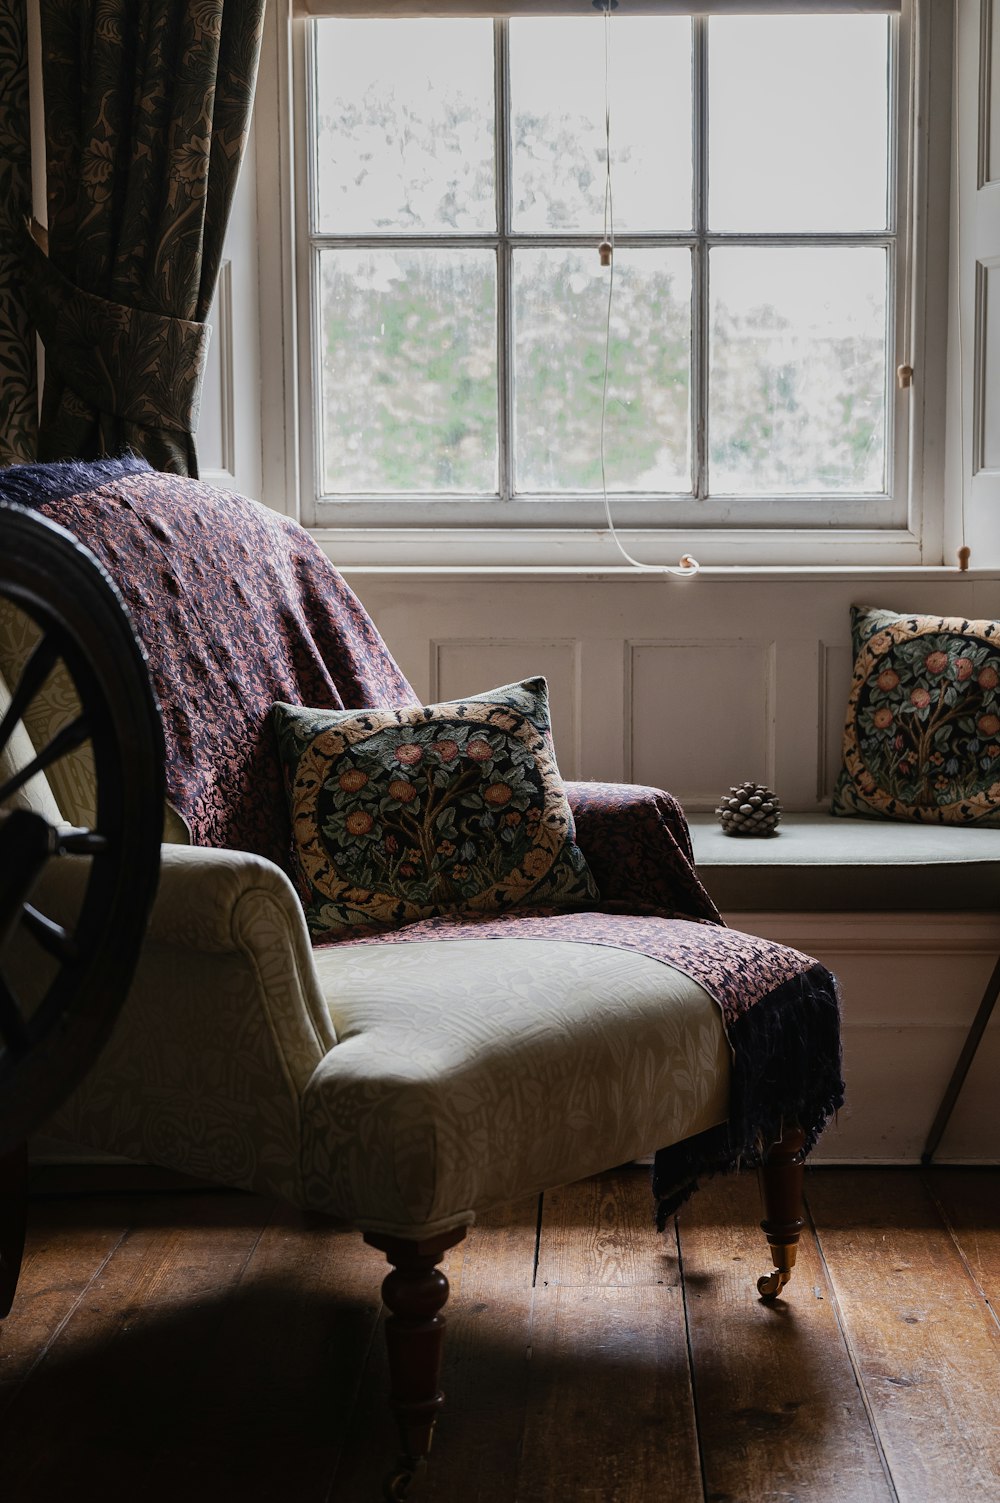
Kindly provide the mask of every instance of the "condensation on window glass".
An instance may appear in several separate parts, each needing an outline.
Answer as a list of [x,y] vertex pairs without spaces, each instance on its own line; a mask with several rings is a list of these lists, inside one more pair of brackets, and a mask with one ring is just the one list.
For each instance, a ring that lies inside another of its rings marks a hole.
[[327,495],[383,494],[429,492],[495,496],[498,486],[496,311],[496,259],[493,251],[470,249],[329,249],[319,252],[320,315],[320,434],[323,489]]
[[759,232],[878,231],[887,225],[888,101],[889,19],[884,15],[845,14],[825,16],[799,14],[783,16],[713,16],[708,23],[709,69],[709,225],[715,231]]
[[488,19],[392,19],[368,20],[323,19],[315,23],[315,179],[314,224],[320,233],[369,233],[384,230],[437,233],[495,230],[493,27]]
[[[607,151],[605,125],[605,23],[595,18],[523,18],[510,21],[510,48],[513,226],[517,232],[600,231],[604,224]],[[613,217],[617,230],[680,232],[691,228],[692,219],[691,19],[687,18],[614,16],[608,26]]]
[[882,247],[743,247],[716,248],[710,254],[710,361],[709,454],[711,491],[738,494],[883,493],[886,485],[886,312],[887,254]]
[[[601,267],[594,249],[532,248],[513,252],[515,395],[515,486],[520,493],[600,492],[602,483],[600,442],[609,270]],[[691,252],[679,248],[621,249],[615,251],[615,281],[612,308],[605,447],[608,490],[690,492]]]

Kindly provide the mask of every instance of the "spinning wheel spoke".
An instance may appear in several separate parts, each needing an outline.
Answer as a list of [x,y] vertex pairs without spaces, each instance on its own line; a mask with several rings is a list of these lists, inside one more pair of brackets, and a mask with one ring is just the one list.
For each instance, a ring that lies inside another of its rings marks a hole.
[[53,763],[77,748],[90,737],[90,728],[87,715],[82,714],[66,726],[28,763],[0,787],[0,803],[12,796],[39,771],[43,771]]
[[22,922],[28,931],[47,953],[66,964],[72,964],[80,958],[80,947],[74,935],[62,925],[43,914],[31,904],[25,904],[22,913]]
[[107,837],[96,831],[78,828],[59,831],[57,838],[57,846],[60,854],[71,855],[96,855],[107,850],[108,846]]
[[44,637],[35,647],[25,665],[7,711],[0,722],[0,752],[5,747],[16,725],[57,662],[60,655],[57,645],[50,637]]
[[6,979],[0,973],[0,1037],[11,1052],[20,1053],[25,1050],[29,1042],[27,1025],[18,1003]]

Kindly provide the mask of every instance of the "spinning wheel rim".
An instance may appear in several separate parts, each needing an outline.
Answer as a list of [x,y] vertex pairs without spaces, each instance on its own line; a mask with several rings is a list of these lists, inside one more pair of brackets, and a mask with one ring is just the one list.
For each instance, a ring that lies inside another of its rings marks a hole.
[[[109,1034],[131,979],[158,881],[164,793],[162,728],[143,653],[117,589],[101,565],[69,532],[24,507],[0,503],[0,594],[33,621],[42,636],[10,688],[13,699],[27,682],[36,653],[37,694],[46,662],[63,661],[79,701],[95,763],[97,811],[93,830],[76,831],[68,843],[51,829],[51,856],[85,853],[91,864],[70,944],[40,921],[19,917],[59,967],[26,1024],[27,1038],[17,1048],[0,1036],[0,1152],[22,1139],[62,1102],[84,1075]],[[14,796],[17,777],[4,783],[4,805]],[[0,930],[0,979],[3,975],[3,934]],[[0,808],[0,834],[9,822]],[[57,735],[39,755],[56,747]]]

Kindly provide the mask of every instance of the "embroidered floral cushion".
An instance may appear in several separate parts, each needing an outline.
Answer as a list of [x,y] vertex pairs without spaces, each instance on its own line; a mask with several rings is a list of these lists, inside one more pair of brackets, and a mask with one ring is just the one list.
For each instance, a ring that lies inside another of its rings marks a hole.
[[1000,827],[1000,621],[899,615],[889,611],[854,607],[852,613],[855,664],[844,732],[844,765],[833,795],[832,813]]
[[272,710],[290,808],[299,878],[311,932],[328,938],[365,928],[388,928],[454,911],[495,912],[537,904],[582,905],[597,901],[597,888],[574,838],[573,820],[553,753],[545,679],[535,678],[464,700],[437,705],[352,711],[310,710],[277,703]]

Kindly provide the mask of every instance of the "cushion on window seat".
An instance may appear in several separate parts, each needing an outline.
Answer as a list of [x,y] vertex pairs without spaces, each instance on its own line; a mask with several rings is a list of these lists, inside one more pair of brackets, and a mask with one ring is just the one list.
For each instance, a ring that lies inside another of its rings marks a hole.
[[690,822],[696,865],[703,882],[722,913],[813,911],[985,911],[1000,908],[1000,830],[838,818],[825,814],[784,814],[777,835],[763,839],[726,836],[712,814],[691,815]]

